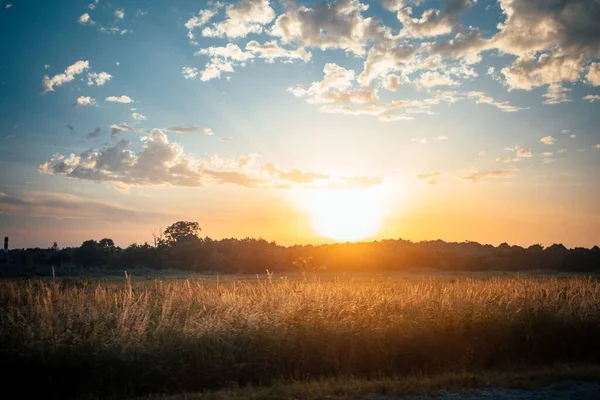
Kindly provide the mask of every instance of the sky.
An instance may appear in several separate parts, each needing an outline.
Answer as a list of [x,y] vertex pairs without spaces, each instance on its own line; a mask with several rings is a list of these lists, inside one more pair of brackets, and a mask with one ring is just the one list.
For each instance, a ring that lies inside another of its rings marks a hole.
[[37,2],[21,0],[0,1],[0,234],[11,238],[11,247],[79,245],[83,240],[110,237],[120,246],[151,241],[152,235],[177,220],[199,221],[203,234],[212,237],[262,237],[285,245],[393,238],[413,240],[475,241],[493,244],[591,246],[600,243],[600,0],[339,0],[323,2],[284,0],[196,1],[160,0]]

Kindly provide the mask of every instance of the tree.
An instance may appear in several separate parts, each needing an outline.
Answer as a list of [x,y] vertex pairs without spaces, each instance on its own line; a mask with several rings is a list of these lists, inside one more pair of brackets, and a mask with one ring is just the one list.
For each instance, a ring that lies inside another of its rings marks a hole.
[[113,240],[109,238],[102,238],[98,243],[98,244],[102,249],[103,251],[113,253],[116,249],[116,248]]
[[199,241],[199,235],[201,228],[197,222],[185,221],[178,221],[165,229],[163,239],[161,239],[164,244],[171,247],[177,244],[192,243]]

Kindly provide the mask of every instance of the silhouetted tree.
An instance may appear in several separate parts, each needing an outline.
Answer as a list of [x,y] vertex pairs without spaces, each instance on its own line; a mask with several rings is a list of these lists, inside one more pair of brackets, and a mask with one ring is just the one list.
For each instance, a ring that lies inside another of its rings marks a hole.
[[185,221],[178,221],[165,229],[163,238],[161,238],[162,242],[168,246],[172,246],[176,244],[189,243],[196,243],[199,239],[199,235],[201,228],[197,222]]

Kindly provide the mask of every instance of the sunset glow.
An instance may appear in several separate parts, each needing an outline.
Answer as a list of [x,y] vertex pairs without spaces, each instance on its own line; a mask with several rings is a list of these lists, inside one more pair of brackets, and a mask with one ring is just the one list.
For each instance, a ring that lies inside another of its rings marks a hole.
[[316,192],[309,197],[307,208],[316,235],[339,241],[356,241],[375,237],[381,227],[381,223],[386,218],[381,191],[372,190],[332,190]]

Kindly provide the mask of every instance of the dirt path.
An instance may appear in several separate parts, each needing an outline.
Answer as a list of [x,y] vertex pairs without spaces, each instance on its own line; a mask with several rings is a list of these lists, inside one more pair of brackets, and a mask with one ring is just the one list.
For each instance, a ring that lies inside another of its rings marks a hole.
[[[559,383],[549,386],[533,389],[490,388],[485,388],[461,391],[442,391],[435,394],[424,396],[411,396],[404,398],[407,400],[486,400],[494,399],[511,400],[589,400],[600,399],[600,383],[568,381]],[[378,400],[396,400],[397,398],[380,397]]]

